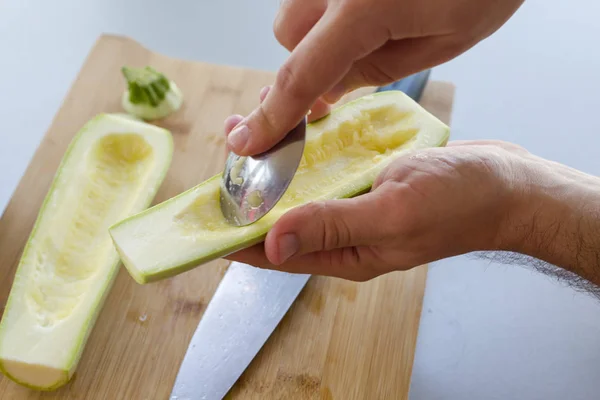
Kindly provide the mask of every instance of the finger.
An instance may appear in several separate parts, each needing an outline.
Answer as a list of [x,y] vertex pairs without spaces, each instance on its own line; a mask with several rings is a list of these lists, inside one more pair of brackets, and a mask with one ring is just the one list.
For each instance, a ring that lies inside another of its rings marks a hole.
[[275,82],[263,103],[235,128],[228,138],[229,145],[239,156],[253,155],[268,150],[289,132],[307,113],[323,92],[330,90],[350,69],[352,63],[380,45],[380,37],[370,35],[368,39],[356,35],[358,30],[351,22],[339,17],[337,13],[327,10],[322,18],[293,51],[291,55],[278,72]]
[[323,15],[327,7],[327,2],[324,0],[285,0],[279,9],[275,19],[273,27],[274,35],[281,45],[291,52],[306,35],[315,25]]
[[367,56],[355,62],[350,70],[340,81],[334,91],[329,92],[322,96],[330,103],[336,102],[346,93],[365,86],[383,86],[394,82],[410,75],[435,66],[450,60],[460,53],[455,41],[450,35],[409,38],[388,42],[383,46]]
[[244,263],[258,267],[265,268],[269,268],[269,262],[265,254],[264,249],[264,243],[259,243],[248,248],[237,251],[234,253],[222,257],[231,261],[235,261]]
[[[322,118],[330,113],[331,106],[325,102],[321,99],[318,99],[315,103],[311,108],[308,114],[308,118],[307,119],[309,123],[316,120]],[[266,97],[272,86],[266,86],[261,90],[260,95],[260,102],[262,103]]]
[[224,131],[226,136],[230,133],[233,128],[241,121],[243,120],[243,116],[235,114],[230,116],[225,119],[224,124]]
[[[243,116],[235,114],[226,118],[224,125],[224,129],[226,138],[232,130],[243,120]],[[259,93],[259,98],[260,102],[264,101],[267,94],[270,89],[270,85],[263,87]]]
[[266,97],[271,88],[271,85],[269,85],[262,88],[259,94],[259,98],[261,104],[262,103]]
[[[240,262],[261,268],[295,273],[337,277],[357,281],[363,281],[373,277],[373,271],[378,269],[372,266],[381,266],[381,262],[368,247],[362,247],[354,248],[350,247],[311,253],[292,258],[282,264],[278,265],[271,263],[265,254],[264,247],[260,244],[224,257],[229,260]],[[384,271],[385,268],[378,268]]]
[[[308,123],[319,119],[329,114],[331,109],[329,105],[322,100],[320,98],[313,106],[310,111],[308,115]],[[228,117],[227,118],[224,123],[224,129],[226,138],[231,131],[231,130],[243,120],[243,116],[235,114]],[[271,87],[272,86],[266,86],[261,89],[259,96],[260,102],[264,101]]]
[[331,106],[327,103],[321,99],[318,99],[312,107],[309,114],[307,118],[308,122],[312,122],[322,118],[329,114],[331,110]]
[[319,251],[327,251],[347,247],[375,245],[380,243],[387,233],[386,225],[381,223],[382,211],[382,202],[379,198],[379,193],[372,192],[350,199],[334,200],[310,203],[293,209],[282,216],[275,224],[265,239],[265,253],[272,264],[279,265],[291,257]]

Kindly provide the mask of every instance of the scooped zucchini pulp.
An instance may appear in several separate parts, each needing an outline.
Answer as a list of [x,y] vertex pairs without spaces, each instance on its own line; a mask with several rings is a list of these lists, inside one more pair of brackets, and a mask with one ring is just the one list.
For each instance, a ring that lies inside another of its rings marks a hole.
[[0,325],[0,369],[11,379],[25,386],[40,390],[56,389],[69,381],[76,368],[88,337],[118,270],[119,258],[107,229],[116,222],[148,207],[163,180],[172,158],[173,146],[170,132],[127,116],[101,114],[92,119],[75,135],[64,156],[41,208],[22,255]]
[[446,145],[450,132],[450,128],[401,91],[387,91],[362,97],[333,110],[328,116],[307,125],[307,140],[301,164],[287,191],[277,205],[261,219],[247,227],[233,227],[226,222],[220,209],[219,201],[221,173],[204,182],[164,202],[115,224],[109,230],[122,261],[134,279],[141,284],[174,276],[204,263],[261,242],[277,219],[292,208],[316,200],[352,197],[368,191],[379,172],[394,158],[417,149]]

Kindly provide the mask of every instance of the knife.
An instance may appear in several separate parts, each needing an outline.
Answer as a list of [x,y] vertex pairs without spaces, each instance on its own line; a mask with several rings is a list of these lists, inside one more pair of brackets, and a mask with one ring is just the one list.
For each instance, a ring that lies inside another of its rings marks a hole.
[[[226,395],[259,351],[275,329],[308,281],[310,275],[289,273],[262,269],[238,262],[232,262],[214,294],[190,342],[176,378],[170,400],[220,400]],[[430,70],[425,70],[383,87],[378,88],[376,92],[395,90],[401,90],[416,101],[419,101],[430,75]]]

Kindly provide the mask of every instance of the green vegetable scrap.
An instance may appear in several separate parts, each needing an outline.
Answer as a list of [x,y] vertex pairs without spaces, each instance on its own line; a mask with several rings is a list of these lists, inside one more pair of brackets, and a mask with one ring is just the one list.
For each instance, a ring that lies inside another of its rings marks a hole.
[[180,108],[183,101],[183,96],[180,90],[174,82],[161,73],[149,66],[142,68],[137,68],[124,66],[121,71],[127,82],[127,89],[123,94],[122,101],[122,105],[126,112],[136,117],[146,120],[151,120],[163,118],[176,111]]

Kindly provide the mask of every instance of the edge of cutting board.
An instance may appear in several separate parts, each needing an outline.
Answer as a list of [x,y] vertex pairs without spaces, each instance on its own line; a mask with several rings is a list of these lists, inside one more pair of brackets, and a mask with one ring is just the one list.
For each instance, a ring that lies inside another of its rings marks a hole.
[[[398,280],[402,284],[400,292],[410,291],[413,285],[423,285],[422,293],[407,300],[406,293],[394,294],[399,299],[411,302],[411,320],[417,319],[416,327],[409,328],[414,334],[400,352],[406,366],[401,375],[411,375],[427,271],[427,264],[406,273],[393,273],[362,284],[325,277],[312,277],[299,297],[230,394],[238,393],[264,399],[266,394],[293,397],[317,381],[326,388],[321,394],[312,391],[302,398],[320,398],[328,395],[338,399],[341,391],[359,384],[352,376],[340,376],[349,346],[377,346],[377,337],[359,337],[358,329],[349,329],[371,316],[366,307],[354,316],[355,304],[363,302],[376,306],[384,304],[386,287],[398,290]],[[117,393],[124,396],[136,395],[138,388],[135,379],[156,377],[141,363],[154,362],[155,357],[178,358],[170,368],[180,364],[190,339],[202,314],[202,303],[209,300],[229,262],[221,259],[210,267],[144,287],[135,285],[122,267],[90,338],[95,343],[123,350],[132,346],[130,355],[132,366],[124,371],[102,369],[124,361],[116,350],[108,351],[117,360],[98,355],[101,349],[85,349],[79,369],[79,377],[65,387],[53,392],[44,394],[6,387],[5,378],[0,378],[0,386],[12,393],[14,399],[60,398],[87,395],[89,399]],[[262,82],[274,79],[274,72],[172,57],[152,50],[130,37],[108,33],[98,36],[44,134],[0,217],[0,237],[6,237],[16,228],[29,234],[32,213],[36,214],[61,158],[57,156],[70,140],[70,135],[87,120],[93,107],[87,105],[80,111],[74,96],[90,83],[90,69],[94,69],[92,59],[99,56],[101,46],[114,47],[114,51],[128,51],[159,60],[172,60],[174,64],[181,62],[241,75],[253,70]],[[429,81],[420,103],[449,125],[454,85],[447,82]],[[298,339],[298,332],[306,330],[307,321],[328,330],[331,337],[323,348],[302,349],[303,340]],[[162,331],[154,320],[172,324],[171,329],[180,329],[178,337],[172,338],[176,343],[147,349],[152,355],[145,355],[143,348]],[[5,273],[12,272],[3,285],[13,284],[15,266],[23,251],[15,245],[3,259]],[[169,393],[177,372],[161,368],[161,385],[157,388],[155,382],[150,386],[161,393]],[[191,183],[171,182],[157,196],[155,203],[181,191]],[[375,379],[377,368],[395,368],[389,359],[385,365],[364,367],[375,370],[364,375]],[[375,88],[364,88],[345,96],[340,103],[371,91]],[[115,339],[108,331],[123,328],[131,337]],[[176,119],[156,123],[171,129],[179,130]],[[122,112],[116,97],[106,112]],[[299,360],[290,360],[285,351],[296,349]],[[140,327],[139,315],[148,311],[148,320]],[[309,357],[323,357],[323,365],[317,366]],[[97,368],[107,375],[92,379],[87,376],[97,374]],[[39,193],[31,198],[26,190],[33,188]],[[360,349],[362,359],[368,360],[370,356]],[[375,390],[376,383],[367,383],[365,387]],[[118,317],[110,315],[109,309],[119,311]],[[202,139],[203,133],[195,133],[194,140]],[[94,96],[90,94],[86,101],[94,102]],[[373,286],[377,295],[370,298]],[[165,356],[166,349],[176,353]],[[378,323],[385,325],[388,321],[380,319]],[[249,104],[245,97],[244,108]],[[42,152],[52,153],[51,158]],[[101,364],[91,365],[92,360]],[[395,393],[402,398],[406,394]]]

